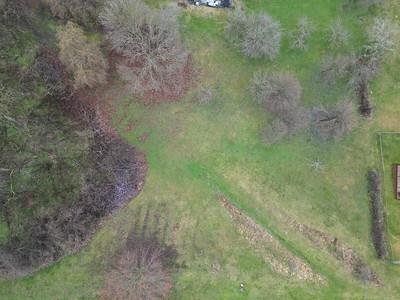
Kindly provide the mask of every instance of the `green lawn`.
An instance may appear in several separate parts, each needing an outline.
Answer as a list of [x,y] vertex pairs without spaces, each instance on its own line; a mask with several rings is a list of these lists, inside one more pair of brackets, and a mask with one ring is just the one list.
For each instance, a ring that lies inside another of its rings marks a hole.
[[392,169],[394,164],[398,164],[400,161],[400,134],[380,134],[378,142],[382,150],[382,156],[383,162],[382,166],[384,169],[384,194],[385,216],[385,222],[387,235],[387,239],[389,244],[389,252],[391,260],[400,260],[400,223],[399,219],[400,211],[400,202],[395,198],[395,194]]
[[[304,104],[309,106],[323,103],[334,104],[345,96],[341,86],[325,91],[314,81],[322,56],[340,51],[327,49],[324,33],[329,23],[340,16],[353,34],[353,41],[347,50],[356,50],[363,39],[361,33],[363,29],[358,17],[366,15],[365,11],[342,11],[340,0],[318,0],[296,1],[291,0],[257,1],[245,0],[244,4],[250,9],[267,11],[289,31],[293,27],[298,17],[306,15],[318,26],[307,53],[289,50],[285,40],[280,56],[273,62],[246,59],[227,42],[223,30],[226,19],[224,12],[208,16],[194,11],[183,13],[180,20],[186,43],[193,54],[194,64],[198,72],[195,84],[182,101],[149,106],[141,104],[132,97],[124,95],[117,99],[118,109],[115,119],[115,125],[126,140],[146,153],[149,168],[143,192],[126,207],[107,221],[88,246],[76,255],[69,257],[29,278],[0,282],[0,299],[95,299],[97,289],[102,285],[102,275],[114,250],[123,244],[128,231],[137,221],[141,222],[146,208],[154,216],[159,215],[166,229],[166,239],[177,247],[181,267],[176,275],[171,299],[400,299],[400,267],[376,260],[370,237],[370,217],[365,175],[369,168],[379,166],[376,132],[382,130],[395,130],[400,124],[396,118],[396,95],[393,91],[396,81],[399,59],[393,59],[384,66],[382,74],[373,85],[374,101],[376,112],[373,120],[359,120],[356,129],[342,141],[320,143],[304,131],[273,146],[264,146],[260,140],[260,131],[270,120],[261,107],[251,100],[248,90],[249,79],[256,70],[287,71],[296,74],[302,83]],[[220,193],[267,230],[292,252],[309,263],[314,270],[326,278],[326,285],[301,282],[274,273],[271,269],[236,230],[227,214],[216,199]],[[333,235],[354,249],[378,274],[384,283],[383,287],[362,284],[331,256],[312,246],[287,225],[283,213],[298,221]],[[196,102],[196,92],[205,83],[219,88],[214,104],[201,105]],[[317,159],[322,163],[322,169],[314,170],[310,164]],[[246,282],[246,292],[239,293],[239,282]],[[400,228],[393,222],[388,228],[396,233]],[[145,142],[140,142],[139,137],[144,133],[150,135]],[[133,130],[126,130],[131,124],[135,125]]]

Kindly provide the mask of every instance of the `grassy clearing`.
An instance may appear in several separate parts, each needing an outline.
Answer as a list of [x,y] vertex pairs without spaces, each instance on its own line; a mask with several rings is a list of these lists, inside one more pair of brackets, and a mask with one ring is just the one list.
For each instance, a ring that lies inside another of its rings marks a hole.
[[[321,57],[339,50],[327,50],[323,32],[329,23],[340,16],[353,34],[353,41],[349,47],[355,50],[363,38],[358,17],[366,12],[342,11],[340,0],[294,2],[289,0],[273,1],[247,1],[243,3],[251,10],[266,10],[288,30],[293,27],[298,17],[306,15],[320,28],[313,36],[308,53],[288,50],[286,40],[277,61],[250,60],[243,57],[225,40],[223,29],[226,18],[224,13],[206,17],[193,11],[181,15],[182,30],[200,73],[193,88],[182,102],[145,106],[130,97],[118,99],[119,108],[115,121],[120,133],[125,139],[145,152],[149,163],[149,170],[143,192],[125,209],[106,221],[89,246],[77,255],[65,258],[58,264],[31,277],[13,282],[0,281],[0,299],[95,299],[96,290],[101,284],[101,274],[115,249],[122,245],[127,234],[145,208],[149,207],[167,223],[166,240],[175,244],[180,255],[181,268],[175,278],[176,285],[171,299],[317,299],[398,299],[400,295],[399,267],[376,261],[370,237],[370,220],[365,175],[368,168],[378,164],[375,131],[395,127],[399,124],[395,113],[391,113],[396,102],[395,93],[390,92],[400,62],[391,63],[377,80],[373,88],[377,108],[376,121],[359,120],[358,126],[351,135],[339,142],[319,143],[303,132],[269,148],[261,144],[259,133],[269,120],[261,108],[250,98],[247,87],[253,72],[260,69],[273,71],[277,70],[294,72],[299,78],[303,88],[303,103],[310,105],[322,103],[333,104],[341,100],[342,94],[340,86],[329,91],[322,90],[314,81]],[[326,285],[299,282],[274,273],[235,229],[229,217],[215,198],[221,192],[256,222],[265,228],[289,250],[303,259],[328,280]],[[313,247],[289,228],[279,213],[284,212],[298,221],[334,235],[351,247],[375,270],[384,282],[384,287],[378,288],[358,282],[338,263],[327,254]],[[200,106],[195,99],[197,90],[205,83],[220,87],[214,103]],[[317,170],[311,166],[316,159],[322,163],[322,168]],[[246,292],[239,293],[239,282],[246,283]],[[144,133],[150,135],[145,143],[140,142],[139,138]],[[383,125],[378,121],[385,120],[387,114],[391,118]],[[392,223],[394,230],[400,228],[397,223]]]
[[382,154],[383,164],[382,164],[384,175],[384,193],[385,215],[385,219],[387,239],[389,243],[389,259],[394,260],[400,260],[400,222],[398,217],[400,213],[400,203],[395,198],[395,193],[393,181],[393,174],[392,170],[393,164],[400,163],[400,153],[399,149],[400,145],[400,134],[380,134],[378,137],[378,145],[382,150]]

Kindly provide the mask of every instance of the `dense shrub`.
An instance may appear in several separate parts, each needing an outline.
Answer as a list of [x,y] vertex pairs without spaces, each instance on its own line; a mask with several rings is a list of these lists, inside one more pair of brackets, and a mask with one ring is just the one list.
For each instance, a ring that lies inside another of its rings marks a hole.
[[303,17],[298,20],[296,27],[293,31],[289,33],[290,41],[290,47],[293,49],[307,50],[307,43],[311,35],[314,30],[314,28],[312,24],[307,17]]
[[381,185],[379,173],[375,170],[370,170],[367,175],[368,185],[368,191],[370,199],[371,214],[372,220],[372,236],[373,244],[375,248],[378,258],[381,259],[385,258],[387,252],[386,249],[385,239],[384,232],[384,219],[382,198],[381,191]]
[[281,31],[280,24],[272,19],[270,16],[265,13],[254,13],[246,16],[243,12],[240,11],[230,14],[226,31],[231,40],[241,51],[245,55],[254,58],[259,58],[264,57],[269,59],[273,59],[279,54],[281,39]]
[[[79,189],[69,186],[72,190],[82,190],[79,194],[72,196],[73,201],[59,201],[60,205],[51,210],[37,215],[21,224],[17,224],[20,230],[11,230],[11,238],[6,245],[6,250],[13,253],[18,263],[18,269],[27,269],[50,263],[62,256],[80,248],[92,234],[101,218],[118,208],[133,196],[136,191],[136,185],[141,175],[140,164],[137,160],[137,156],[133,149],[120,140],[108,140],[104,137],[96,137],[90,153],[94,160],[87,163],[85,175],[77,178],[79,183],[83,182]],[[42,190],[37,195],[43,195]]]
[[92,88],[98,85],[106,82],[107,72],[108,65],[97,43],[88,40],[83,31],[79,26],[69,21],[64,28],[58,32],[58,44],[60,51],[60,60],[66,67],[68,71],[72,73],[74,80],[74,87],[77,89],[87,87]]
[[[0,276],[18,276],[26,274],[80,248],[88,239],[94,231],[102,218],[131,199],[140,190],[144,174],[143,159],[139,159],[135,150],[122,141],[107,134],[96,116],[96,111],[81,101],[79,94],[73,92],[68,75],[54,51],[44,45],[39,50],[33,62],[25,62],[23,66],[15,64],[15,71],[0,75],[0,180],[0,212],[7,227],[6,235],[0,246]],[[23,37],[29,36],[35,49],[34,36],[28,26],[17,28],[11,23],[3,23],[10,32],[12,39],[7,45],[1,44],[1,69],[9,69],[15,57],[8,56],[8,50],[23,51],[27,47]],[[25,86],[25,74],[31,74],[32,84]]]
[[336,107],[328,108],[322,106],[313,108],[311,114],[311,130],[313,134],[317,137],[322,140],[338,139],[341,138],[351,131],[354,125],[354,121],[352,104],[348,100],[343,102],[339,103]]
[[72,21],[79,24],[83,26],[93,26],[96,22],[97,15],[100,8],[104,0],[45,0],[48,4],[53,15],[58,18],[65,21]]
[[34,72],[44,84],[46,87],[49,95],[58,99],[65,97],[67,97],[71,87],[70,79],[64,65],[61,62],[58,56],[55,51],[48,47],[42,46],[39,50],[32,68],[32,72]]
[[[37,224],[36,220],[43,219],[43,215],[53,214],[59,203],[68,203],[78,197],[88,160],[88,133],[75,123],[65,119],[55,110],[49,108],[38,101],[15,92],[15,97],[8,107],[8,117],[4,124],[7,133],[1,141],[3,147],[0,162],[1,166],[8,170],[9,179],[7,196],[0,199],[1,213],[8,226],[9,237],[7,242],[2,246],[1,251],[7,259],[12,255],[15,263],[13,269],[23,273],[29,263],[46,262],[41,259],[56,256],[61,252],[60,247],[51,251],[47,250],[53,242],[58,240],[59,236],[54,236],[54,240],[50,242],[42,233],[43,224]],[[0,274],[5,275],[11,275],[4,262],[0,260]],[[39,225],[32,227],[32,223]]]
[[176,19],[175,11],[170,9],[158,10],[150,10],[141,0],[116,0],[108,2],[100,16],[100,22],[105,27],[107,37],[115,51],[123,57],[125,61],[118,69],[122,79],[128,82],[134,91],[142,93],[147,90],[156,91],[162,90],[163,86],[173,83],[174,74],[181,72],[187,63],[188,56],[182,44]]

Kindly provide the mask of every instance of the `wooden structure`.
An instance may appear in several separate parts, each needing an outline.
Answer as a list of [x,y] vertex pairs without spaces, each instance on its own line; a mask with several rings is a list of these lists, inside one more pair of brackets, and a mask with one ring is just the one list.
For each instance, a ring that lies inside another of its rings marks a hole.
[[400,164],[395,164],[393,167],[393,172],[394,186],[395,198],[398,200],[400,200]]

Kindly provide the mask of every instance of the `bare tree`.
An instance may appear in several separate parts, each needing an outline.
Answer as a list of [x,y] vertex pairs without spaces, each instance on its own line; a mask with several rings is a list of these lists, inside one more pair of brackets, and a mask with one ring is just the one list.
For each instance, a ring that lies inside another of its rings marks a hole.
[[127,300],[139,300],[146,299],[150,300],[165,299],[172,287],[172,281],[167,271],[163,266],[160,258],[161,254],[160,250],[156,251],[151,251],[147,249],[132,251],[127,251],[118,258],[113,269],[107,275],[104,289],[102,290],[101,297],[104,299]]
[[390,52],[394,51],[395,47],[395,36],[398,32],[398,27],[396,26],[388,20],[377,16],[374,20],[371,26],[368,30],[368,43],[365,48],[366,48],[366,54],[370,56],[376,57],[380,57],[386,52]]
[[94,42],[88,40],[83,31],[79,26],[71,22],[68,22],[64,29],[58,32],[58,36],[60,52],[60,59],[66,67],[68,71],[72,73],[74,78],[74,84],[75,88],[89,87],[91,88],[106,81],[108,65],[98,45]]
[[293,49],[307,50],[307,42],[309,39],[311,35],[314,30],[313,24],[309,21],[308,17],[303,17],[298,20],[296,28],[291,32],[290,31],[289,36],[291,40],[290,47]]
[[252,95],[257,102],[265,104],[267,110],[286,122],[290,122],[292,119],[295,112],[298,108],[301,95],[301,86],[297,79],[288,74],[267,74],[263,72],[254,74],[250,88]]
[[145,89],[160,91],[164,85],[169,84],[173,81],[173,74],[183,69],[187,61],[188,56],[182,44],[177,24],[175,11],[171,9],[157,11],[149,9],[141,0],[116,0],[108,2],[100,16],[100,21],[107,31],[107,36],[114,50],[121,55],[122,55],[126,62],[119,67],[120,76],[129,83],[135,91],[141,92]]
[[264,57],[269,59],[273,59],[279,54],[281,39],[281,30],[279,22],[274,21],[267,13],[253,13],[249,15],[240,12],[238,13],[232,13],[228,20],[227,30],[228,36],[230,36],[233,43],[241,50],[244,55],[254,58],[259,58]]
[[311,129],[313,133],[317,137],[322,140],[339,139],[341,138],[351,131],[354,125],[353,108],[351,101],[343,101],[335,107],[331,108],[327,108],[322,106],[313,108],[311,116]]
[[334,22],[334,23],[330,25],[328,33],[328,41],[332,47],[340,47],[345,45],[349,42],[350,36],[350,34],[348,30],[343,26],[342,21],[339,19]]
[[[172,287],[172,282],[171,273],[176,264],[177,252],[173,246],[165,244],[164,235],[163,231],[167,229],[168,224],[163,225],[158,216],[147,207],[143,220],[139,224],[139,216],[137,216],[137,221],[128,237],[125,247],[120,252],[117,256],[111,270],[108,271],[105,276],[105,284],[100,293],[100,299],[133,300],[139,300],[146,299],[151,300],[166,299]],[[140,214],[140,210],[136,213]]]
[[345,78],[352,74],[357,58],[353,53],[348,55],[339,55],[335,57],[331,56],[327,56],[323,58],[322,64],[321,66],[321,70],[318,75],[320,80],[318,80],[327,86],[331,86],[336,83],[337,80]]

